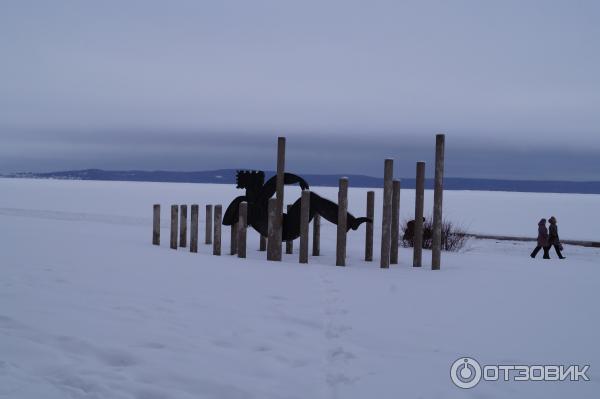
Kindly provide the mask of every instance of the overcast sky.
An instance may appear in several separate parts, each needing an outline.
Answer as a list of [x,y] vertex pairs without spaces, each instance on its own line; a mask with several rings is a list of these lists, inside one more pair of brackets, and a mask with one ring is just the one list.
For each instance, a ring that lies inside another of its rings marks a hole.
[[221,168],[275,168],[276,136],[288,136],[287,169],[295,172],[382,174],[384,157],[396,158],[398,177],[414,176],[414,161],[432,159],[436,132],[447,134],[447,176],[587,180],[600,178],[600,1],[372,1],[283,0],[261,1],[148,1],[51,1],[3,0],[0,4],[0,172],[45,171],[88,168],[198,170]]

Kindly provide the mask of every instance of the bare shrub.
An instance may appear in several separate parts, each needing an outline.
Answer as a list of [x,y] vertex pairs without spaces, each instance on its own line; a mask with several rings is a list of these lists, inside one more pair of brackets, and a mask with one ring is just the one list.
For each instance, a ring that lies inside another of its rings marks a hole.
[[[469,238],[465,229],[451,221],[445,219],[442,221],[441,242],[441,249],[445,251],[457,252],[465,246]],[[413,237],[414,233],[411,224],[415,221],[404,220],[402,223],[401,228],[403,235],[401,243],[402,247],[414,247],[414,242]],[[433,223],[432,219],[426,219],[423,225],[423,249],[432,249],[432,239]]]

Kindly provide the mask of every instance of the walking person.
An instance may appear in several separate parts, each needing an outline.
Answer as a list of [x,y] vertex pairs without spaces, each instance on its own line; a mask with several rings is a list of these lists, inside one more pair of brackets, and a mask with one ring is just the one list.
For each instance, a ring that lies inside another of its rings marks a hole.
[[537,245],[531,254],[531,258],[535,258],[538,253],[542,248],[544,252],[543,259],[550,259],[549,254],[549,248],[548,240],[549,236],[547,227],[546,226],[546,219],[542,218],[538,224],[538,230]]
[[552,245],[553,246],[557,254],[560,259],[566,258],[561,254],[562,246],[559,238],[556,218],[553,216],[548,220],[550,224],[549,230],[548,245],[548,251]]

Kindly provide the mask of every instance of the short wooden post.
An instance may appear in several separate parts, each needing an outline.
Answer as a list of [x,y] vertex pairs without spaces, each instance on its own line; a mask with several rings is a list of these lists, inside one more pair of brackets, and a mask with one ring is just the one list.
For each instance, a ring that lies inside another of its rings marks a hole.
[[348,202],[347,198],[348,190],[348,177],[339,178],[338,205],[337,236],[336,247],[336,266],[345,266],[346,251],[347,225],[347,210]]
[[239,216],[237,225],[238,229],[237,244],[237,253],[239,258],[246,258],[246,247],[247,225],[247,202],[244,201],[239,204],[239,210],[238,212]]
[[303,190],[301,197],[300,231],[299,256],[299,263],[308,263],[309,232],[310,206],[310,190]]
[[187,205],[180,205],[180,229],[179,246],[182,247],[186,247],[187,245]]
[[[276,224],[273,238],[275,241],[273,244],[269,243],[269,245],[278,245],[279,249],[272,260],[281,261],[282,232],[283,214],[284,192],[285,155],[286,137],[278,137],[277,158],[276,196],[277,201]],[[268,241],[271,241],[270,236]]]
[[319,214],[315,214],[313,218],[313,231],[312,252],[312,256],[320,256],[320,219],[321,219]]
[[222,211],[222,205],[214,205],[214,218],[213,249],[213,255],[221,256],[221,233]]
[[392,207],[391,234],[390,260],[390,264],[398,264],[399,236],[399,218],[400,196],[400,180],[393,180]]
[[[278,206],[276,198],[270,198],[268,201],[268,229],[267,252],[267,260],[276,261],[281,261],[282,254],[281,247],[281,235],[279,230],[277,221],[278,219]],[[279,236],[279,241],[277,240],[277,236]]]
[[230,227],[230,255],[235,255],[237,252],[237,238],[238,232],[239,214],[238,216],[238,222],[233,223]]
[[[374,229],[373,226],[373,222],[367,222],[365,232],[365,261],[373,261],[373,233]],[[373,221],[374,219],[374,201],[375,195],[374,191],[367,191],[367,205],[366,216]]]
[[[286,254],[293,254],[293,240],[287,240],[286,243]],[[288,215],[292,206],[292,205],[287,204],[287,209]]]
[[436,152],[435,167],[434,190],[434,205],[433,214],[432,237],[432,270],[439,270],[441,263],[441,242],[442,220],[443,186],[444,164],[445,140],[445,134],[438,134],[436,137]]
[[177,245],[178,223],[178,215],[179,209],[178,205],[172,205],[171,208],[171,220],[170,243],[170,248],[173,249],[177,249]]
[[266,237],[261,234],[260,236],[259,243],[259,251],[266,251],[267,244],[267,240]]
[[190,227],[190,252],[196,253],[198,250],[198,230],[199,210],[199,206],[196,204],[191,204]]
[[155,245],[160,245],[160,204],[154,204],[153,207],[153,227],[152,244]]
[[413,264],[414,267],[421,267],[422,263],[423,230],[423,219],[424,197],[425,173],[425,162],[421,161],[417,162],[416,175],[415,206],[415,218],[414,233]]
[[391,234],[391,215],[393,186],[393,159],[386,159],[384,163],[384,180],[383,201],[382,224],[381,247],[381,251],[380,268],[389,268],[390,260]]
[[206,205],[205,222],[205,244],[212,244],[212,240],[213,230],[212,226],[213,218],[213,209],[212,205]]

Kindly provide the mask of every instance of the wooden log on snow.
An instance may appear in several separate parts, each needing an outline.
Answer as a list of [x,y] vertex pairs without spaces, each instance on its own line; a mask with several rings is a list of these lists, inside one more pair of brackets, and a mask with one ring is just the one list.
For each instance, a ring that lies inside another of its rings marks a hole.
[[170,248],[176,250],[178,246],[177,246],[178,224],[178,215],[179,209],[178,205],[172,205],[171,208],[171,220],[170,243]]
[[392,183],[393,175],[393,159],[386,159],[384,163],[384,179],[383,202],[382,223],[381,246],[381,251],[380,268],[389,268],[390,260],[391,234],[391,215],[392,201],[393,181]]
[[199,206],[196,204],[191,204],[190,227],[190,252],[197,253],[198,249],[198,230],[199,210]]
[[265,236],[261,235],[260,234],[259,243],[259,251],[266,251],[267,244],[267,240]]
[[233,223],[230,227],[230,255],[235,255],[237,252],[237,244],[238,226],[239,220],[238,218],[238,222]]
[[187,245],[187,205],[180,205],[180,221],[179,246],[182,247],[186,247]]
[[441,242],[442,220],[443,194],[444,157],[445,147],[445,134],[438,134],[436,137],[436,151],[435,166],[434,189],[434,205],[433,214],[432,237],[432,270],[439,270],[441,265]]
[[[286,240],[286,254],[293,254],[293,240]],[[288,204],[287,207],[287,209],[288,215],[292,206],[293,205]]]
[[347,211],[348,201],[347,197],[348,191],[348,177],[339,178],[338,203],[337,237],[336,244],[336,266],[345,266],[346,253],[347,225]]
[[[365,261],[373,261],[373,233],[374,229],[373,226],[373,222],[367,222],[365,230]],[[374,220],[374,201],[375,195],[374,191],[367,191],[367,203],[366,216],[372,220]]]
[[299,256],[299,263],[308,263],[309,232],[310,204],[310,190],[303,190],[301,197],[300,231]]
[[400,180],[393,180],[392,207],[391,233],[390,256],[390,264],[398,264],[399,236],[399,228],[400,230],[399,221],[400,195]]
[[205,244],[212,244],[213,229],[212,225],[213,219],[213,209],[212,205],[206,205],[205,220]]
[[152,244],[155,245],[160,245],[160,204],[154,204],[153,207],[153,227]]
[[214,224],[213,241],[213,255],[221,256],[221,241],[222,205],[214,205],[214,219],[213,226]]
[[244,201],[239,204],[239,210],[238,212],[239,216],[237,226],[238,230],[237,241],[237,253],[239,258],[246,258],[246,249],[247,227],[247,215],[248,203]]
[[315,214],[313,218],[313,231],[312,252],[312,256],[320,256],[320,222],[321,218],[319,214]]
[[413,241],[414,245],[413,250],[413,267],[421,267],[422,263],[423,230],[424,195],[425,177],[425,162],[419,161],[416,168],[416,179],[415,202],[415,216],[414,237]]
[[[268,229],[267,252],[267,260],[276,261],[281,261],[282,254],[281,247],[281,234],[278,223],[278,206],[276,198],[270,198],[268,201]],[[279,235],[279,240],[276,239]]]
[[[278,245],[280,250],[273,252],[274,257],[272,260],[281,261],[282,231],[283,215],[284,193],[285,154],[286,138],[284,137],[278,137],[277,158],[276,192],[277,205],[276,216],[273,235],[273,239],[275,242],[267,244],[273,246]],[[269,241],[271,241],[271,237],[269,237]]]

